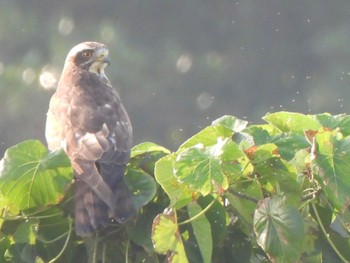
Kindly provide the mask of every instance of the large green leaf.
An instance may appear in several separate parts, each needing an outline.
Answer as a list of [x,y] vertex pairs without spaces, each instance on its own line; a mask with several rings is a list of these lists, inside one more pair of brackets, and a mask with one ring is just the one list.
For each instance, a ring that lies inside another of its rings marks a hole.
[[163,147],[153,143],[149,142],[144,142],[133,147],[131,153],[131,159],[129,164],[128,167],[133,167],[133,169],[137,169],[142,170],[147,173],[153,176],[154,174],[154,170],[155,164],[159,159],[168,154],[170,154],[170,151]]
[[8,251],[9,247],[11,246],[11,242],[10,238],[12,238],[8,235],[4,235],[2,232],[1,234],[2,238],[0,240],[0,262],[6,262],[5,256],[5,252]]
[[68,159],[63,151],[50,152],[39,141],[33,140],[23,142],[8,149],[0,163],[0,190],[8,206],[15,206],[20,210],[52,204],[57,204],[63,198],[65,190],[72,180],[73,173]]
[[25,222],[23,222],[21,223],[16,230],[13,236],[14,237],[14,241],[18,243],[26,243],[32,245],[34,245],[36,242],[36,238],[38,226],[38,222],[35,220],[29,220]]
[[176,208],[180,208],[188,204],[192,200],[192,196],[191,192],[188,187],[184,184],[178,181],[174,174],[173,164],[175,157],[174,155],[167,155],[162,158],[156,163],[155,168],[155,177],[157,181],[162,187],[165,192],[166,192],[170,199],[170,205]]
[[[228,233],[227,232],[228,219],[227,214],[225,209],[226,209],[220,201],[216,200],[209,210],[207,211],[206,211],[205,215],[211,226],[211,230],[213,241],[213,245],[218,244],[224,240]],[[209,195],[205,197],[200,197],[197,201],[200,206],[204,209],[206,207],[213,201],[214,197],[210,195]]]
[[285,112],[281,111],[283,112],[270,113],[264,116],[263,119],[283,132],[292,132],[300,134],[302,134],[304,130],[318,130],[322,125],[313,118],[311,116],[305,115],[298,113],[289,112]]
[[276,145],[271,143],[267,143],[269,144],[265,144],[258,146],[253,146],[245,150],[246,155],[248,156],[252,163],[260,163],[264,162],[269,159],[273,157],[278,156],[278,149]]
[[202,149],[207,155],[207,158],[210,159],[217,160],[220,164],[223,173],[228,177],[230,181],[234,180],[243,174],[249,172],[251,166],[249,166],[248,159],[242,150],[241,150],[239,145],[233,142],[231,138],[220,139],[221,138],[217,140],[217,143],[211,146],[208,146]]
[[24,243],[14,243],[9,247],[5,254],[6,261],[4,262],[26,263],[39,263],[43,262],[41,258],[39,258],[36,254],[36,247],[32,245]]
[[288,202],[292,202],[297,205],[300,201],[302,195],[302,191],[301,187],[297,181],[297,170],[295,166],[288,162],[282,159],[277,157],[273,157],[257,164],[254,171],[260,176],[259,181],[264,188],[272,193],[278,193],[283,192]]
[[188,262],[185,251],[181,236],[178,230],[177,220],[176,213],[173,209],[169,208],[161,214],[160,214],[154,219],[152,229],[152,238],[155,251],[162,254],[167,254],[168,262],[175,263],[184,263]]
[[[211,226],[205,215],[203,215],[198,218],[190,222],[193,228],[193,231],[195,236],[202,256],[203,262],[204,263],[209,263],[211,262],[212,250],[213,247],[212,238]],[[199,214],[202,210],[201,206],[199,205],[195,202],[192,202],[187,205],[189,217],[191,218]]]
[[[70,228],[70,223],[72,219],[68,216],[64,216],[64,212],[60,208],[59,206],[54,206],[50,208],[42,211],[34,215],[40,218],[37,233],[37,254],[42,256],[45,263],[57,256],[57,254],[61,251],[63,246],[70,231],[75,231]],[[75,246],[77,245],[73,239],[71,239],[68,244],[69,249],[66,249],[61,257],[59,262],[71,262],[72,256],[71,252],[76,248]],[[50,241],[55,240],[55,243]],[[83,257],[81,260],[84,261]]]
[[324,114],[319,114],[315,115],[315,119],[322,124],[322,126],[327,128],[334,129],[338,128],[345,136],[350,135],[350,116],[348,115],[343,114],[335,115],[331,115],[328,113],[322,113]]
[[[259,260],[254,260],[253,248],[252,245],[251,232],[247,235],[244,233],[238,227],[229,230],[227,234],[227,238],[228,242],[226,242],[219,248],[221,248],[215,255],[214,253],[215,261],[213,262],[222,263],[268,263],[268,261],[265,261],[263,257],[256,255]],[[261,249],[259,247],[260,253],[263,253]],[[258,247],[255,243],[254,246],[256,248]]]
[[224,126],[220,125],[216,125],[214,126],[209,126],[203,129],[203,130],[196,134],[186,141],[179,147],[179,151],[198,145],[207,146],[211,146],[217,143],[219,137],[220,138],[231,138],[233,131],[230,129]]
[[136,210],[138,210],[152,200],[156,193],[156,184],[153,178],[154,177],[152,177],[141,170],[132,169],[128,169],[125,177],[125,181],[131,191],[133,195],[133,199]]
[[296,208],[287,204],[286,204],[282,196],[277,196],[266,198],[260,201],[254,215],[254,228],[257,238],[257,242],[268,255],[271,260],[276,263],[292,263],[297,262],[302,252],[303,247],[304,231],[303,221],[301,216]]
[[239,132],[246,128],[247,124],[248,126],[248,121],[246,121],[239,119],[234,116],[229,115],[225,115],[213,121],[212,124],[213,126],[218,125],[224,126],[225,127],[235,132]]
[[350,194],[350,179],[349,175],[350,167],[350,136],[343,140],[336,131],[328,132],[330,131],[324,131],[318,133],[315,137],[315,144],[313,148],[315,152],[313,152],[314,160],[319,168],[315,173],[315,177],[321,185],[326,195],[335,207],[341,210],[344,206],[349,205],[350,199],[349,192]]
[[216,145],[209,147],[208,148],[213,156],[217,156],[219,158],[224,162],[229,162],[231,163],[239,158],[243,157],[245,156],[244,152],[240,149],[238,145],[230,139],[226,138],[228,139],[223,140],[219,140]]
[[152,240],[152,226],[154,218],[160,213],[164,210],[164,207],[156,203],[152,203],[148,205],[142,210],[142,214],[138,216],[132,228],[130,235],[132,241],[138,245],[143,247],[147,252],[154,252]]
[[278,151],[282,158],[287,160],[291,160],[295,155],[298,150],[307,148],[311,145],[306,140],[304,135],[292,134],[293,135],[283,136],[283,135],[273,139],[272,142],[278,147]]
[[194,191],[200,192],[204,196],[210,193],[220,193],[228,188],[228,181],[221,168],[221,163],[219,159],[204,150],[196,147],[192,147],[185,150],[178,155],[174,164],[175,174],[179,181],[186,184]]
[[237,192],[256,199],[259,200],[263,197],[260,184],[255,180],[251,180],[253,181],[249,181],[237,182],[233,187],[232,185],[225,195],[228,198],[230,206],[232,206],[243,224],[247,226],[247,231],[251,232],[253,224],[253,215],[256,208],[256,203],[249,200],[244,199],[236,195],[230,193],[230,189],[233,188]]
[[142,155],[146,153],[158,152],[162,152],[168,154],[171,152],[167,149],[154,143],[150,142],[143,142],[145,143],[141,143],[133,147],[131,153],[131,158],[132,158],[138,155]]
[[264,124],[266,125],[252,125],[243,130],[243,132],[248,134],[252,136],[254,140],[254,143],[256,146],[270,142],[271,142],[271,136],[270,132],[275,129],[278,133],[280,131],[268,124]]

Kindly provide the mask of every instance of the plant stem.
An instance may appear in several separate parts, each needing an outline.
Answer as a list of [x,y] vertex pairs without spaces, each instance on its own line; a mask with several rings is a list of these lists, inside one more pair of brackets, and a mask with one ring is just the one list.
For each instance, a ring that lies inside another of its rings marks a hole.
[[234,195],[240,198],[245,199],[252,202],[257,203],[259,202],[259,199],[257,199],[251,196],[238,192],[232,189],[231,188],[229,192]]
[[106,263],[106,254],[107,246],[107,242],[104,242],[103,246],[102,255],[102,263]]
[[128,258],[129,254],[130,240],[130,238],[127,242],[126,246],[125,257],[125,263],[129,263],[129,256]]
[[69,218],[69,228],[66,240],[63,247],[62,248],[62,249],[56,257],[49,261],[49,263],[53,263],[63,254],[66,249],[68,245],[68,241],[69,242],[72,231],[72,219]]
[[196,215],[190,218],[189,219],[182,222],[178,223],[178,225],[182,225],[192,222],[196,220],[211,208],[211,206],[215,203],[216,199],[214,198],[209,205]]
[[69,229],[68,231],[57,237],[51,240],[47,240],[39,238],[36,238],[42,242],[42,243],[46,244],[50,244],[55,242],[59,240],[64,237],[64,236],[69,235],[72,230],[73,229]]
[[330,244],[334,251],[343,262],[348,263],[350,262],[341,254],[341,253],[337,248],[329,236],[329,235],[326,230],[323,224],[319,215],[316,207],[314,203],[315,202],[311,202],[311,205],[315,214],[317,221],[323,233],[329,244]]
[[99,235],[98,230],[95,235],[94,242],[93,252],[92,255],[92,263],[97,263],[97,254],[99,239]]

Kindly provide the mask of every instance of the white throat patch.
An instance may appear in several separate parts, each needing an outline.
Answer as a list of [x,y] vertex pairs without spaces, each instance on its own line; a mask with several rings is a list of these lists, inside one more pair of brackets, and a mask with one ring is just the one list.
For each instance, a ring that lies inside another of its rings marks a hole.
[[96,61],[90,66],[89,71],[90,72],[98,75],[102,81],[109,85],[110,85],[110,83],[106,75],[104,70],[107,65],[108,64],[100,61]]
[[94,73],[98,75],[102,78],[106,78],[106,76],[104,70],[107,65],[107,64],[100,61],[95,61],[89,68],[89,72],[90,72]]

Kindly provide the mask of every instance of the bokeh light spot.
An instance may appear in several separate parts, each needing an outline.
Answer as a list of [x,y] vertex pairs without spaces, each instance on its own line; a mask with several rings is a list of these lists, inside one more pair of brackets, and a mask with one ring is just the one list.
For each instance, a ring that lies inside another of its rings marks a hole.
[[102,38],[104,42],[110,42],[114,39],[115,35],[115,33],[114,29],[110,26],[104,26],[101,32],[101,38]]
[[186,73],[191,69],[192,65],[192,59],[190,55],[186,54],[182,54],[178,59],[176,65],[177,70],[181,73]]
[[206,56],[206,57],[208,64],[214,67],[218,67],[218,66],[222,65],[223,61],[223,60],[222,56],[218,53],[214,51],[209,53]]
[[5,68],[2,62],[0,62],[0,75],[3,75],[5,70]]
[[22,80],[28,85],[29,85],[34,81],[36,77],[36,73],[35,73],[34,69],[30,68],[26,68],[22,73]]
[[58,31],[63,35],[69,35],[72,31],[74,28],[74,21],[70,18],[66,17],[62,17],[60,21],[58,27]]
[[196,102],[199,109],[203,111],[208,109],[212,106],[214,97],[207,92],[202,92],[197,98]]
[[39,81],[41,86],[45,89],[51,89],[55,88],[57,82],[57,78],[55,73],[54,72],[47,69],[45,66],[42,72],[39,77]]

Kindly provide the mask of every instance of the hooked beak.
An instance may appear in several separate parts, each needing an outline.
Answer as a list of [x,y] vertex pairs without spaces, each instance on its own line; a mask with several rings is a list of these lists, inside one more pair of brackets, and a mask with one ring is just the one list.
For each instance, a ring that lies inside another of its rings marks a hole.
[[95,51],[94,62],[90,65],[89,70],[89,71],[98,75],[103,79],[107,79],[108,82],[108,80],[104,72],[105,67],[108,65],[110,65],[110,59],[108,55],[109,52],[107,48],[103,46],[102,46]]
[[102,61],[108,65],[110,65],[110,59],[108,55],[104,56],[104,57]]
[[97,50],[97,61],[99,61],[108,65],[110,65],[110,59],[108,55],[109,51],[104,47],[103,47]]

